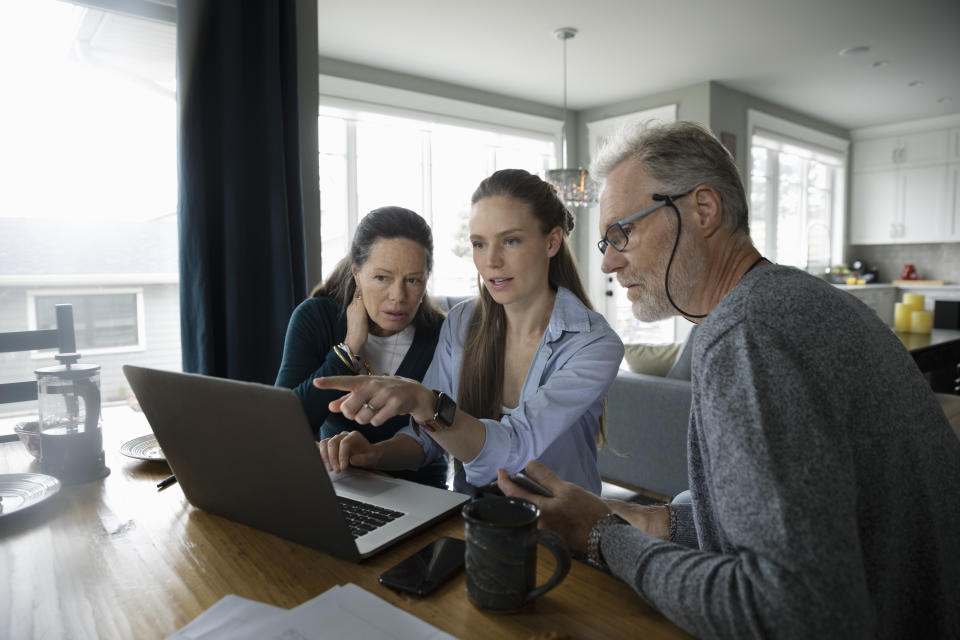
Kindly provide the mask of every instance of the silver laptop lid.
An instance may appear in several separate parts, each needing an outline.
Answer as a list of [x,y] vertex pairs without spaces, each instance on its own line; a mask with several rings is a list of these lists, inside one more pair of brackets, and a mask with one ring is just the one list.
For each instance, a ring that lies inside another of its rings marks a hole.
[[291,390],[258,384],[124,365],[123,370],[187,499],[196,507],[352,561],[360,561],[360,554],[341,513],[335,493],[299,401]]

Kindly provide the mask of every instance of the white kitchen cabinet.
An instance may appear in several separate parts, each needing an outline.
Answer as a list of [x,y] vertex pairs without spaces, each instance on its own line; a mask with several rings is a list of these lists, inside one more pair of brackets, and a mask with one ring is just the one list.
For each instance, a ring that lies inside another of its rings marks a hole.
[[937,165],[933,166],[902,168],[899,177],[899,203],[900,215],[897,242],[908,243],[943,242],[947,216],[947,165]]
[[890,244],[943,242],[951,222],[947,209],[947,164],[930,166],[862,172],[853,175],[852,210],[850,229],[850,244]]
[[948,170],[947,215],[944,241],[949,242],[960,242],[960,163],[949,165]]
[[947,162],[952,132],[945,129],[937,129],[931,131],[857,141],[853,147],[853,170],[857,171]]
[[896,222],[899,216],[897,193],[897,170],[865,172],[853,175],[852,210],[850,225],[850,244],[890,244],[897,235]]
[[958,188],[948,160],[955,153],[953,135],[956,130],[937,128],[929,131],[858,140],[853,145],[852,207],[849,229],[849,243],[854,244],[895,244],[945,242],[952,238],[960,239],[960,220],[956,220],[956,207],[952,205]]

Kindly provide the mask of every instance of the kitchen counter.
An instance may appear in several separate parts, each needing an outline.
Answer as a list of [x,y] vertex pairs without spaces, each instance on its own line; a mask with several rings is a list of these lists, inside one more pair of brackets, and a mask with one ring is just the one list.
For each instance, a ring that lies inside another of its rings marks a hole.
[[835,284],[834,286],[844,290],[853,290],[876,289],[892,288],[901,289],[912,291],[921,289],[933,292],[941,291],[949,294],[960,293],[960,284],[932,285],[915,284],[905,285],[895,285],[891,283],[870,283],[861,285]]
[[855,296],[875,311],[888,326],[893,326],[895,303],[901,300],[904,293],[916,293],[924,295],[924,308],[933,312],[936,300],[960,300],[960,284],[938,285],[895,285],[891,283],[871,283],[862,285],[835,284],[834,286]]

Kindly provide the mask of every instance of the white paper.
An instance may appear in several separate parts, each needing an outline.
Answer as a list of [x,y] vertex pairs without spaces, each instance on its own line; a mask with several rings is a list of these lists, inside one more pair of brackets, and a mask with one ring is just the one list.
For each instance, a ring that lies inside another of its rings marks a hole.
[[167,640],[212,640],[216,638],[228,638],[243,632],[249,624],[263,621],[273,616],[288,613],[285,609],[231,594],[224,597],[182,628],[167,638]]
[[290,610],[286,610],[228,595],[167,640],[315,640],[405,640],[410,639],[447,640],[453,637],[352,583],[344,586],[337,586]]

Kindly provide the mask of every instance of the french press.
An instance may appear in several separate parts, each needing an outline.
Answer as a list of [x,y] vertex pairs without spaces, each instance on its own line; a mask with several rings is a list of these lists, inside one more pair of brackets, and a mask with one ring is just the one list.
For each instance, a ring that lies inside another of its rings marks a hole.
[[54,355],[62,365],[37,369],[40,430],[41,470],[56,477],[66,484],[83,483],[104,477],[111,472],[105,464],[102,443],[101,418],[100,366],[95,364],[75,364],[81,355],[77,353],[59,353]]

